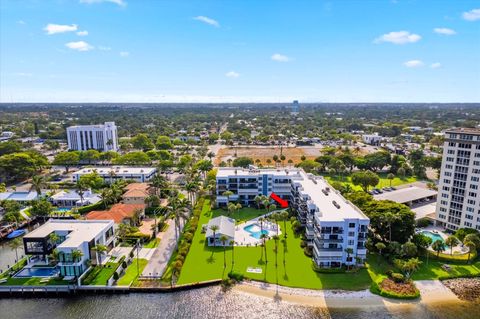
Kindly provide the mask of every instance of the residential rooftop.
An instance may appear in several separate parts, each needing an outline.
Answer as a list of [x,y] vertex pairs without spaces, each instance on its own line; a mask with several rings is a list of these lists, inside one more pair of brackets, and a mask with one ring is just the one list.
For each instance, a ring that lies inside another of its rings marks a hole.
[[137,167],[115,166],[110,167],[94,167],[84,168],[74,173],[75,174],[82,175],[92,173],[95,171],[100,175],[110,175],[112,171],[116,175],[120,175],[143,174],[148,174],[156,172],[156,168],[152,167]]
[[375,200],[390,200],[399,203],[406,203],[426,198],[437,195],[437,191],[419,187],[415,186],[412,186],[400,189],[389,192],[385,192],[382,194],[374,195]]
[[69,232],[65,241],[58,245],[57,248],[75,248],[81,245],[82,243],[91,241],[100,233],[108,228],[113,226],[113,221],[109,220],[59,220],[51,219],[38,228],[25,235],[24,238],[43,238],[54,232],[60,232],[62,231]]
[[469,134],[480,135],[480,128],[452,128],[450,129],[446,129],[445,132],[448,133],[454,133],[465,134]]
[[231,218],[224,216],[217,216],[219,217],[212,218],[208,223],[207,229],[206,232],[206,237],[210,237],[213,236],[213,232],[210,227],[214,225],[218,226],[218,231],[217,229],[216,234],[223,234],[233,238],[235,234],[235,220]]

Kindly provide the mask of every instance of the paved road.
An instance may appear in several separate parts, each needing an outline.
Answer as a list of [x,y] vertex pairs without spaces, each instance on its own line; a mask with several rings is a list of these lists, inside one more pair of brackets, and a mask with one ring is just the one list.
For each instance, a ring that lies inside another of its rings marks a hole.
[[[165,232],[161,233],[157,236],[160,240],[159,246],[156,248],[147,265],[144,269],[142,275],[145,276],[157,276],[161,277],[165,270],[169,260],[176,247],[175,228],[175,224],[173,220],[168,220],[169,227]],[[182,221],[181,225],[181,229],[183,229],[184,221]]]

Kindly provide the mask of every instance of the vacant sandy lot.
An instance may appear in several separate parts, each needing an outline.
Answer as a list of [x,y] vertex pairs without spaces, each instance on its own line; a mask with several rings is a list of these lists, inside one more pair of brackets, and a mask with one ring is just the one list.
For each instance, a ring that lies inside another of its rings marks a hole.
[[250,157],[255,161],[259,159],[262,165],[268,165],[267,160],[270,159],[272,163],[269,165],[273,165],[273,156],[276,155],[280,158],[281,154],[285,155],[286,158],[284,162],[285,165],[289,165],[287,161],[292,160],[294,165],[301,162],[301,157],[304,156],[308,159],[313,159],[321,155],[320,148],[311,146],[307,147],[285,147],[281,148],[278,146],[255,146],[249,147],[241,146],[239,147],[229,147],[218,150],[215,160],[215,164],[219,165],[222,161],[226,162],[230,159],[233,160],[237,157]]

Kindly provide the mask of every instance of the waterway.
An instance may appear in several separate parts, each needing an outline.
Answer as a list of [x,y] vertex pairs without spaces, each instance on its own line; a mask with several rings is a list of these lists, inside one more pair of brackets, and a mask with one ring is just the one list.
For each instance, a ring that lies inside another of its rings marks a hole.
[[75,319],[118,318],[123,319],[140,318],[144,319],[157,318],[176,318],[180,319],[203,318],[207,319],[220,318],[259,318],[263,319],[278,318],[343,318],[347,319],[403,318],[427,319],[431,318],[464,319],[479,318],[480,305],[471,303],[439,304],[430,305],[420,304],[409,304],[401,306],[363,307],[359,299],[359,307],[355,309],[343,309],[317,308],[300,305],[249,294],[235,290],[225,293],[217,286],[188,291],[172,293],[84,296],[79,296],[68,298],[0,299],[0,319],[57,319],[64,318]]

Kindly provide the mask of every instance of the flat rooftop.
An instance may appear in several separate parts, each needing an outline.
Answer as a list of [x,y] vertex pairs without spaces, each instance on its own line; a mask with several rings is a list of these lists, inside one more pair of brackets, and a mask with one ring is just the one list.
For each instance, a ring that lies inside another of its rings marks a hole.
[[452,133],[467,134],[471,134],[480,135],[480,128],[452,128],[450,129],[446,129],[445,132],[448,133]]
[[149,174],[155,172],[157,168],[151,167],[133,167],[115,166],[110,167],[96,167],[84,168],[74,173],[75,174],[82,175],[92,173],[95,171],[101,175],[110,175],[111,172],[113,172],[117,175],[121,175],[142,174]]
[[[368,219],[368,217],[359,209],[347,200],[326,181],[323,177],[305,173],[305,171],[297,168],[287,169],[254,169],[232,168],[218,168],[217,177],[224,178],[231,176],[243,177],[260,176],[266,174],[281,177],[289,177],[296,183],[301,184],[304,193],[309,195],[311,200],[320,211],[318,218],[325,221],[342,221],[345,219]],[[326,195],[322,190],[328,189],[330,190]],[[334,203],[335,201],[339,206],[339,209]]]
[[407,203],[413,201],[418,200],[437,195],[437,191],[419,187],[415,186],[410,186],[412,187],[407,187],[389,192],[385,192],[382,194],[374,195],[375,200],[390,200],[399,203]]
[[109,227],[113,227],[113,221],[107,220],[59,220],[51,219],[38,228],[24,236],[24,238],[43,238],[56,231],[64,231],[69,232],[65,241],[58,245],[57,248],[75,248],[81,245],[82,243],[91,241],[99,234],[103,231],[107,230]]

